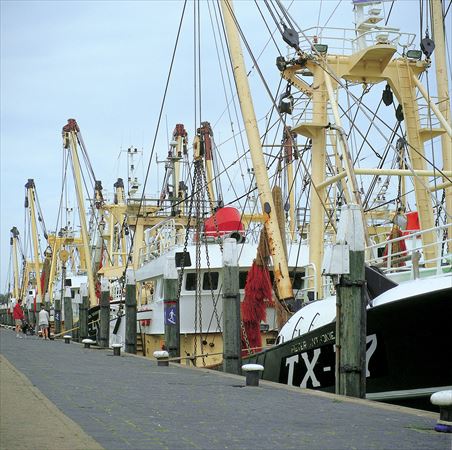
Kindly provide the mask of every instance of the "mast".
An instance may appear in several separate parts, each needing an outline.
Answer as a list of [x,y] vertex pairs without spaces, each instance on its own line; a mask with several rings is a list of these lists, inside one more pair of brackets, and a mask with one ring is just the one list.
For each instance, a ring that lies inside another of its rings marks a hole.
[[88,287],[89,291],[90,305],[93,306],[97,304],[97,298],[95,292],[94,280],[90,262],[91,260],[89,246],[89,238],[87,228],[82,186],[80,164],[77,151],[77,133],[79,132],[79,128],[75,120],[76,119],[69,119],[67,125],[63,127],[63,136],[64,148],[69,149],[71,153],[73,168],[76,191],[79,213],[83,246],[83,251],[86,263],[86,267],[88,278]]
[[[444,26],[443,11],[442,6],[443,2],[440,0],[435,0],[430,2],[432,10],[432,17],[433,35],[435,42],[435,62],[438,98],[438,107],[449,126],[451,125],[451,114],[450,110],[451,106],[450,102],[446,56]],[[452,138],[446,133],[441,136],[443,163],[443,171],[452,171]],[[445,200],[448,224],[452,223],[452,186],[445,187]],[[447,179],[443,179],[443,183],[447,183]]]
[[14,298],[18,299],[20,294],[19,279],[19,273],[17,255],[17,240],[19,235],[19,231],[15,226],[10,230],[12,234],[11,241],[13,256],[13,260],[14,282],[14,291],[13,289]]
[[[311,174],[312,190],[310,208],[309,241],[309,260],[314,269],[314,273],[319,273],[322,266],[324,253],[325,225],[325,212],[327,196],[324,183],[325,179],[325,169],[327,156],[326,147],[326,129],[328,125],[327,106],[327,90],[325,84],[325,71],[318,65],[310,64],[308,66],[313,75],[313,85],[317,88],[309,93],[312,100],[312,121],[304,122],[294,127],[293,131],[312,140],[311,161]],[[314,288],[314,295],[316,299],[323,297],[321,277],[317,276],[310,280],[310,286]]]
[[233,6],[231,0],[222,0],[221,5],[224,18],[236,85],[247,136],[262,208],[265,220],[264,224],[266,229],[271,254],[273,262],[275,278],[279,299],[290,307],[293,300],[293,293],[281,235],[278,224],[278,220],[273,200],[266,166],[262,150],[260,136],[254,110],[243,57],[240,44],[240,40],[233,15]]
[[30,215],[31,229],[32,240],[33,244],[34,262],[34,266],[38,296],[37,297],[37,303],[40,303],[42,298],[42,289],[40,279],[40,270],[39,251],[39,247],[37,229],[35,207],[35,191],[34,193],[35,185],[33,179],[29,179],[25,186],[27,190],[28,206]]
[[213,132],[209,122],[201,122],[201,127],[197,130],[200,137],[201,147],[201,153],[204,158],[206,173],[206,181],[209,197],[210,210],[213,215],[214,211],[215,205],[215,200],[213,167],[213,149],[212,140]]
[[181,189],[181,183],[180,179],[181,165],[180,161],[182,160],[183,156],[187,154],[187,132],[185,129],[183,124],[177,124],[173,133],[173,142],[175,142],[175,154],[171,155],[174,162],[173,177],[173,188],[174,190],[173,197],[177,203],[177,208],[176,215],[184,214],[184,205],[182,201],[184,197],[184,189]]

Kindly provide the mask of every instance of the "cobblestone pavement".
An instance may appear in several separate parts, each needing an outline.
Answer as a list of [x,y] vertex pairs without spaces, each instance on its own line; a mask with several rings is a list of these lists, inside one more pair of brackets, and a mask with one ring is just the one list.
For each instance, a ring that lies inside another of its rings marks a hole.
[[72,450],[98,449],[102,450],[101,446],[83,431],[80,426],[67,417],[51,402],[22,374],[0,354],[0,449],[4,450],[21,449]]
[[[265,382],[258,388],[243,388],[245,378],[207,371],[176,366],[158,367],[154,361],[129,355],[113,358],[111,350],[85,349],[74,343],[67,345],[60,341],[44,341],[36,339],[16,339],[14,333],[0,328],[0,352],[66,415],[106,449],[364,449],[428,449],[451,450],[451,436],[432,431],[437,415],[360,400],[348,400],[328,394],[320,394]],[[1,408],[9,410],[16,406],[2,398]]]

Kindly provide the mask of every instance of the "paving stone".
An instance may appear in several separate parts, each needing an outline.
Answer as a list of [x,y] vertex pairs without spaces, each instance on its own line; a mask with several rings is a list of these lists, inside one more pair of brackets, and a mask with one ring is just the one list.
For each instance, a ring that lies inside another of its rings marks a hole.
[[75,343],[69,346],[58,342],[32,339],[16,340],[12,332],[0,329],[0,352],[35,385],[65,414],[82,427],[84,431],[107,449],[263,449],[402,449],[451,449],[451,436],[432,431],[437,416],[427,413],[409,413],[404,409],[361,401],[338,400],[336,396],[320,396],[305,390],[280,387],[264,382],[259,388],[243,388],[244,378],[177,366],[158,367],[154,361],[128,355],[118,358],[110,357],[111,350],[88,350]]

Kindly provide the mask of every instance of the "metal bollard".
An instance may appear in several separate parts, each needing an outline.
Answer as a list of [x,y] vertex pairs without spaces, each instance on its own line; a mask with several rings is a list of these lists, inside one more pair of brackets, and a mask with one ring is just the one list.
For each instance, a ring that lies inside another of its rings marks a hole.
[[257,364],[246,364],[241,367],[242,371],[246,372],[246,386],[254,387],[258,387],[259,385],[259,380],[260,374],[264,369],[263,365]]
[[163,350],[164,351],[155,351],[153,354],[153,355],[157,360],[158,366],[169,366],[169,360],[168,362],[169,354],[167,351]]
[[435,427],[434,426],[435,431],[441,432],[452,433],[452,390],[443,390],[445,391],[440,391],[433,394],[430,399],[431,403],[440,407],[440,417]]
[[83,339],[82,342],[84,344],[84,348],[88,348],[89,349],[91,345],[95,344],[95,340],[94,342],[92,339],[86,338],[88,339]]
[[120,356],[122,346],[124,346],[121,344],[112,344],[113,352],[113,356]]
[[71,340],[71,336],[69,335],[65,335],[63,336],[65,343],[66,344],[70,344]]

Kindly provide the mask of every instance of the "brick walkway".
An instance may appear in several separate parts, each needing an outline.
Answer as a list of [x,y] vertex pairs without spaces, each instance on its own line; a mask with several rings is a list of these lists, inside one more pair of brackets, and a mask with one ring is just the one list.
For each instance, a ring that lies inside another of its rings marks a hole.
[[[112,357],[111,351],[88,349],[74,343],[67,345],[60,341],[45,341],[34,339],[16,339],[13,332],[0,328],[0,352],[67,416],[106,449],[358,449],[451,449],[451,435],[436,433],[432,429],[436,421],[436,415],[360,400],[350,400],[264,382],[259,388],[243,388],[244,378],[198,369],[190,369],[178,366],[158,367],[152,360],[131,356]],[[2,396],[1,409],[12,409],[11,400]],[[44,446],[32,447],[41,450],[48,448]]]

